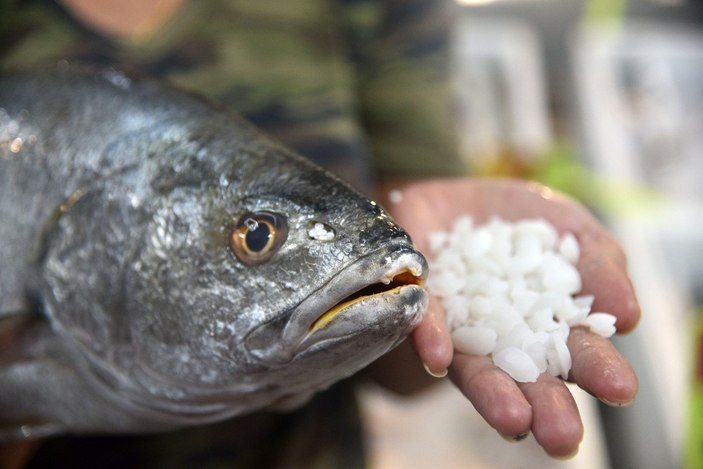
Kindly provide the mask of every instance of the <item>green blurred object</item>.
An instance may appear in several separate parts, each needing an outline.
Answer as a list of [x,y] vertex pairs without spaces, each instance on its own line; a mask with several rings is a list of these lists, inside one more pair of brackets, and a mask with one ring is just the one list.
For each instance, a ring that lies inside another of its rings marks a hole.
[[603,175],[586,167],[581,160],[581,156],[571,140],[565,138],[555,140],[546,152],[528,157],[507,147],[487,165],[473,167],[473,173],[478,176],[519,178],[537,181],[573,197],[603,215],[617,217],[652,217],[658,215],[667,205],[667,199],[664,194],[643,184]]
[[626,12],[628,1],[626,0],[589,0],[585,5],[583,19],[586,24],[610,22],[615,26],[618,26],[622,21]]
[[605,176],[587,168],[582,164],[571,142],[567,140],[561,140],[554,143],[551,149],[534,164],[528,174],[530,178],[570,195],[597,211],[606,215],[615,216],[651,216],[657,214],[665,205],[666,197],[661,193],[643,184]]
[[683,466],[687,469],[697,469],[703,467],[703,306],[700,306],[694,316],[696,323],[694,329],[695,333],[691,353],[693,354],[690,396],[688,413],[689,417],[686,445],[684,452],[684,457]]

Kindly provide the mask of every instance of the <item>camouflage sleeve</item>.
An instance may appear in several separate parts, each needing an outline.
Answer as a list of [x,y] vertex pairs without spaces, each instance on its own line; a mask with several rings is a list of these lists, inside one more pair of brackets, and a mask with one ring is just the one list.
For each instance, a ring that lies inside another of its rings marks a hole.
[[370,0],[349,0],[345,2],[352,59],[357,66],[357,80],[360,108],[377,172],[382,175],[407,176],[458,175],[466,171],[459,155],[453,111],[450,71],[449,45],[455,5],[451,0],[388,0],[381,2]]
[[362,129],[357,118],[353,68],[347,59],[344,37],[340,32],[336,0],[203,0],[188,2],[172,21],[149,37],[133,38],[106,37],[78,20],[58,2],[47,0],[6,0],[0,4],[0,70],[22,70],[53,65],[60,61],[115,67],[137,74],[164,79],[181,87],[197,92],[238,112],[273,137],[363,189],[369,189],[372,183],[370,161]]
[[382,174],[418,176],[461,173],[463,168],[457,155],[451,111],[447,50],[452,0],[206,0],[190,2],[163,30],[145,38],[127,40],[104,37],[79,22],[55,2],[47,0],[6,0],[0,4],[0,69],[22,69],[51,64],[60,60],[115,66],[149,76],[160,77],[229,106],[284,143],[364,189],[371,187],[371,167]]

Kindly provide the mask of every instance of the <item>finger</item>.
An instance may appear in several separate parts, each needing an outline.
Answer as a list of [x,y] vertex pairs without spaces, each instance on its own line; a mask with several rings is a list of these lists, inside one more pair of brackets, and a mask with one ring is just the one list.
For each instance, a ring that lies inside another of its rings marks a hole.
[[584,207],[573,200],[558,194],[543,198],[547,204],[553,203],[550,211],[544,206],[545,217],[562,233],[570,232],[577,237],[581,253],[577,267],[582,277],[582,293],[595,295],[594,309],[614,314],[618,319],[616,325],[618,332],[627,332],[633,330],[640,318],[641,313],[634,289],[627,273],[627,263],[626,256],[619,242]]
[[423,320],[416,328],[413,332],[411,339],[413,347],[419,356],[428,372],[435,376],[445,376],[453,357],[453,346],[443,312],[435,298],[430,297],[428,309]]
[[638,391],[638,380],[633,370],[627,361],[619,353],[610,341],[581,328],[573,328],[569,337],[568,344],[572,357],[572,366],[570,374],[570,378],[582,388],[606,403],[612,405],[627,405],[633,401]]
[[577,265],[582,277],[582,293],[594,295],[595,299],[592,309],[596,311],[603,311],[617,316],[616,327],[619,333],[632,331],[639,321],[641,313],[634,289],[625,269],[625,257],[618,245],[614,242],[609,242],[602,236],[591,233],[579,234],[579,241],[582,247],[582,254]]
[[529,432],[533,418],[533,409],[513,379],[493,365],[491,358],[486,356],[472,356],[461,354],[456,354],[450,368],[450,377],[460,390],[472,403],[481,416],[494,428],[501,434],[509,438],[518,439]]
[[[634,329],[640,317],[640,310],[632,284],[627,274],[627,263],[625,254],[620,244],[596,219],[586,208],[574,200],[538,184],[528,183],[524,186],[532,197],[513,197],[522,201],[518,218],[533,216],[544,217],[562,234],[570,232],[576,236],[580,247],[581,255],[577,266],[582,276],[584,293],[595,294],[596,300],[594,307],[618,316],[618,332],[625,332]],[[520,191],[520,184],[507,182],[508,191]]]
[[571,393],[565,385],[562,380],[543,372],[535,383],[519,383],[519,387],[532,407],[532,432],[536,440],[550,456],[565,458],[572,456],[577,452],[579,445],[583,438],[583,426],[577,405]]

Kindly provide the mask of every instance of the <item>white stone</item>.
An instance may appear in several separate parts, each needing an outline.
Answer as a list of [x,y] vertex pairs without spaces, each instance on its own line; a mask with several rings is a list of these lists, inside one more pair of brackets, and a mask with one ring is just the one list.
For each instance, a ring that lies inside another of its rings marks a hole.
[[542,371],[567,379],[572,364],[567,342],[571,326],[582,325],[607,338],[615,332],[615,317],[606,313],[590,313],[594,300],[593,295],[574,296],[582,289],[581,277],[575,266],[581,253],[575,235],[567,233],[560,238],[555,228],[542,220],[522,220],[515,223],[506,222],[497,217],[482,225],[474,226],[472,219],[467,216],[457,219],[451,232],[433,234],[428,241],[435,257],[430,262],[431,274],[427,283],[430,292],[440,297],[446,312],[455,349],[459,352],[492,356],[494,363],[518,381],[535,381]]
[[595,312],[588,315],[582,324],[585,325],[594,333],[606,338],[611,337],[616,331],[615,323],[617,318],[612,314],[600,312]]
[[578,262],[580,255],[580,248],[578,242],[573,234],[567,232],[562,238],[559,244],[558,250],[561,255],[574,265]]
[[453,331],[451,335],[455,350],[463,353],[477,355],[487,355],[494,351],[497,339],[497,334],[494,329],[483,326],[463,326]]
[[519,348],[512,347],[501,350],[493,355],[493,361],[496,366],[506,372],[515,380],[521,382],[532,382],[536,381],[540,373],[539,369],[530,356]]

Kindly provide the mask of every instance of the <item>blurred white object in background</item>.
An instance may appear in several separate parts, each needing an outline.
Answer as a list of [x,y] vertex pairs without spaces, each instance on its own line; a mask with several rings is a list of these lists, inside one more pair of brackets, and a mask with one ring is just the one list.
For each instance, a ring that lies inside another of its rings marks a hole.
[[454,61],[458,98],[457,104],[459,133],[464,152],[472,167],[489,167],[507,151],[528,164],[548,149],[552,139],[543,67],[542,50],[537,34],[529,25],[516,19],[486,18],[475,19],[463,16],[456,29],[454,45]]
[[580,106],[580,121],[587,153],[595,169],[615,178],[646,185],[659,191],[667,201],[666,210],[658,212],[646,227],[665,247],[667,253],[675,252],[673,256],[667,256],[677,280],[693,287],[703,287],[703,215],[703,33],[653,24],[627,24],[623,29],[592,29],[583,30],[574,43],[575,83]]
[[665,201],[662,206],[652,208],[650,215],[608,217],[607,222],[626,248],[631,275],[638,291],[643,312],[643,319],[636,333],[619,342],[619,347],[633,363],[640,376],[640,394],[633,407],[613,413],[613,425],[621,429],[617,449],[633,467],[648,468],[680,467],[686,418],[688,355],[687,343],[693,336],[688,329],[690,304],[703,289],[703,105],[703,37],[700,33],[655,23],[627,23],[618,29],[608,25],[586,27],[575,36],[573,44],[574,84],[578,102],[578,118],[587,155],[594,169],[615,181],[645,185],[659,192]]
[[568,460],[560,460],[549,457],[531,435],[519,442],[508,442],[489,426],[459,391],[446,380],[423,394],[410,398],[400,398],[377,386],[366,386],[359,391],[364,425],[368,435],[367,446],[370,469],[427,469],[431,468],[456,469],[608,469],[609,465],[597,415],[593,411],[594,399],[574,385],[569,385],[581,412],[584,423],[584,439],[581,444],[578,455]]

